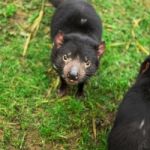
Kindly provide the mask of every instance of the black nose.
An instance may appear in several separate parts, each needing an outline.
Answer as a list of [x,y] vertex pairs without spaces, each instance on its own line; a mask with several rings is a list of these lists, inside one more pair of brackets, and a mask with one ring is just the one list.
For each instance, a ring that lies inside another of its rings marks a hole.
[[75,80],[73,81],[78,80],[78,73],[70,72],[68,74],[68,78],[71,80]]

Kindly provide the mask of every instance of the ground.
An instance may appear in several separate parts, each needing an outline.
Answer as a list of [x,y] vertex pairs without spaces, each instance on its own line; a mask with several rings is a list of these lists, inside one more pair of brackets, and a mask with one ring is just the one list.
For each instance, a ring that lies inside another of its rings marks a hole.
[[[111,128],[118,105],[122,99],[124,94],[135,80],[140,64],[150,51],[150,4],[149,0],[91,0],[92,4],[102,19],[104,28],[103,37],[106,43],[106,51],[102,58],[100,67],[96,75],[88,81],[86,88],[86,98],[83,100],[78,100],[73,95],[75,88],[73,88],[68,96],[61,98],[57,97],[57,87],[59,84],[59,80],[50,63],[50,56],[52,44],[49,34],[49,26],[51,18],[55,10],[49,2],[44,2],[44,15],[37,21],[42,5],[42,0],[5,0],[0,2],[0,92],[0,150],[16,150],[20,149],[27,150],[107,150],[107,136]],[[29,44],[24,54],[23,52],[25,43],[28,37],[34,33],[31,29],[35,23],[37,25],[40,25],[35,36],[28,40]]]

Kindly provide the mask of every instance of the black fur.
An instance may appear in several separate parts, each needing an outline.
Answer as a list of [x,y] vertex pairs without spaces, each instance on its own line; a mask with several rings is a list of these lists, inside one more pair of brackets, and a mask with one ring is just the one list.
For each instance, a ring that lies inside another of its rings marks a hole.
[[49,0],[53,5],[54,7],[58,7],[64,0]]
[[[53,40],[54,38],[58,32],[58,31],[62,31],[66,34],[69,34],[78,33],[78,35],[79,37],[76,37],[79,39],[80,36],[81,39],[83,35],[95,41],[96,39],[97,44],[99,44],[101,40],[102,31],[102,27],[101,22],[99,17],[96,13],[93,7],[89,4],[88,3],[81,0],[78,1],[74,0],[75,1],[71,0],[69,2],[67,1],[61,4],[60,7],[57,8],[52,20],[51,27],[51,35]],[[80,22],[82,18],[85,19],[85,18],[87,19],[87,23],[83,24]]]
[[113,127],[109,135],[108,142],[108,150],[150,150],[150,57],[148,57],[141,66],[141,69],[138,77],[136,82],[127,93],[124,98],[121,104],[120,105]]
[[[84,0],[49,0],[53,4],[53,6],[57,8],[59,5],[61,5],[63,2],[67,2],[67,1],[69,2],[69,1],[75,1],[78,2],[78,1],[84,1]],[[85,0],[86,1],[86,0]]]
[[[51,26],[51,35],[52,39],[54,42],[54,47],[52,51],[52,62],[61,78],[62,81],[63,79],[63,71],[64,63],[62,59],[63,55],[68,53],[71,52],[71,58],[74,59],[78,57],[79,57],[80,61],[83,62],[85,61],[85,57],[87,57],[91,63],[91,66],[86,70],[86,74],[84,78],[79,82],[79,89],[81,90],[78,90],[77,95],[81,95],[83,94],[83,90],[84,82],[91,76],[95,73],[97,69],[99,64],[99,60],[97,56],[97,52],[100,42],[101,44],[102,30],[102,25],[101,21],[99,17],[92,6],[83,0],[64,0],[63,2],[60,0],[52,0],[53,5],[57,7],[56,11],[52,19]],[[59,32],[63,32],[64,36],[63,42],[60,48],[56,47],[55,40],[56,37]],[[66,87],[62,89],[66,89],[67,84]],[[61,87],[64,87],[64,86],[61,85]],[[65,83],[64,81],[61,83]]]

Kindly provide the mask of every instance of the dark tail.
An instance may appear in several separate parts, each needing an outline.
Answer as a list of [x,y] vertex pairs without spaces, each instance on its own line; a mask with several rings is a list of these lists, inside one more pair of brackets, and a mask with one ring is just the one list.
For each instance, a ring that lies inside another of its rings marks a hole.
[[52,4],[53,6],[57,8],[59,5],[65,1],[67,0],[49,0]]

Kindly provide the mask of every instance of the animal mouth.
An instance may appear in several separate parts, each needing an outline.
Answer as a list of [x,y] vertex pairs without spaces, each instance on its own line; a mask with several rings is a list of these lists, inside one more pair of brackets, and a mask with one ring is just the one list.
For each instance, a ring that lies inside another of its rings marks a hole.
[[64,80],[68,83],[67,84],[71,85],[75,85],[79,83],[79,81],[78,80],[68,79],[68,78]]

